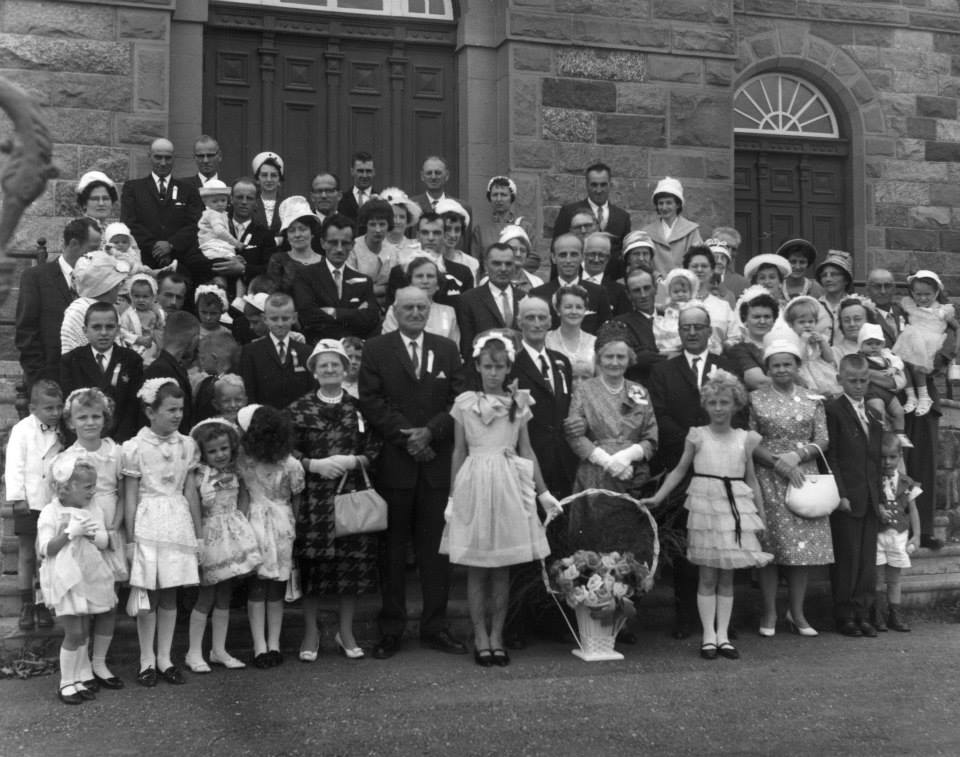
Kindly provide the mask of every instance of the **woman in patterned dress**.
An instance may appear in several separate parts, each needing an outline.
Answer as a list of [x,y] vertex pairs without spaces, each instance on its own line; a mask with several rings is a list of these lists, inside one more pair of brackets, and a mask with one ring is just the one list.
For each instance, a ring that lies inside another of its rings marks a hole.
[[763,636],[774,636],[777,617],[776,596],[780,567],[787,573],[790,606],[786,614],[787,623],[795,633],[805,636],[818,635],[805,618],[803,605],[807,582],[807,566],[831,564],[834,560],[829,517],[809,519],[794,515],[785,505],[788,483],[802,484],[804,474],[816,474],[819,454],[814,445],[826,450],[828,437],[822,398],[811,393],[796,382],[801,359],[800,345],[792,335],[785,334],[782,338],[774,338],[764,351],[764,365],[772,382],[751,394],[751,428],[761,433],[762,442],[755,452],[756,470],[766,509],[766,531],[763,537],[764,550],[774,554],[774,562],[761,569],[761,584],[764,606],[759,632]]
[[378,587],[376,560],[377,534],[361,534],[335,538],[334,498],[344,472],[357,471],[348,477],[344,492],[363,487],[359,466],[368,467],[379,451],[380,442],[371,435],[354,398],[341,389],[350,360],[338,340],[320,340],[307,361],[307,367],[315,377],[320,388],[294,402],[286,408],[295,428],[297,448],[303,456],[301,460],[306,476],[306,489],[297,517],[294,556],[300,567],[302,585],[305,632],[299,655],[303,662],[315,662],[319,646],[319,631],[317,623],[318,601],[321,596],[339,596],[339,630],[335,637],[340,652],[351,659],[363,658],[364,654],[354,638],[353,621],[358,595],[376,591]]

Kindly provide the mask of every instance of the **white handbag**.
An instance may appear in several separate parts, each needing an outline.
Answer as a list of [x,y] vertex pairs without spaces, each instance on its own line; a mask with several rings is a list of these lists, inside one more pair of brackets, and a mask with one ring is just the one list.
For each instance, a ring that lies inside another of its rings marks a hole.
[[819,445],[813,444],[822,459],[827,472],[826,474],[821,473],[805,474],[803,486],[798,488],[789,483],[786,493],[786,506],[794,514],[800,517],[812,519],[826,516],[832,513],[839,505],[840,497],[835,478]]

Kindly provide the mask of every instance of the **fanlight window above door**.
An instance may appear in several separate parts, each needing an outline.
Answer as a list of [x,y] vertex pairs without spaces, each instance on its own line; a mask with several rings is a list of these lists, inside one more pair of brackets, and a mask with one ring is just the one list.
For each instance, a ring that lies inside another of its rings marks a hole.
[[735,133],[810,137],[819,138],[839,138],[839,133],[836,116],[828,101],[818,89],[808,82],[788,74],[768,73],[753,78],[739,88],[734,95],[734,129]]

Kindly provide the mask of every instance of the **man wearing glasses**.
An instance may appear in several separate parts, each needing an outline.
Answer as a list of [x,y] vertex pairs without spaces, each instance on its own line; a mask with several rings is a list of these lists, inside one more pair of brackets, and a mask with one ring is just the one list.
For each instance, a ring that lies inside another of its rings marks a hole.
[[210,181],[218,179],[223,181],[218,173],[222,157],[221,149],[216,139],[208,135],[200,135],[194,145],[194,157],[197,168],[197,173],[193,175],[179,179],[179,181],[192,187],[198,191]]
[[866,287],[867,295],[874,303],[878,321],[883,331],[888,347],[892,347],[899,335],[905,324],[905,315],[900,305],[895,301],[896,289],[896,284],[893,274],[885,269],[874,269],[868,275]]

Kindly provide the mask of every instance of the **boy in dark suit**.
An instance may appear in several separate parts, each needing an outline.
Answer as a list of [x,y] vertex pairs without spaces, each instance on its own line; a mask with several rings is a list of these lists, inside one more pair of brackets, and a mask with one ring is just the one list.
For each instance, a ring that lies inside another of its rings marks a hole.
[[862,354],[844,356],[840,362],[838,379],[844,394],[825,404],[826,418],[830,442],[827,457],[835,475],[841,500],[839,508],[830,516],[835,561],[831,568],[831,580],[837,631],[845,635],[875,637],[878,631],[867,621],[873,604],[875,591],[878,523],[877,508],[880,502],[882,424],[866,408],[863,400],[869,384],[869,367]]
[[293,301],[288,294],[276,292],[268,297],[265,304],[264,316],[269,332],[266,336],[243,346],[240,359],[240,373],[245,386],[249,402],[263,404],[282,409],[315,388],[315,381],[306,367],[311,348],[290,338],[290,332],[297,315]]
[[78,388],[95,387],[100,389],[115,402],[115,408],[111,424],[106,430],[106,435],[121,444],[138,432],[139,403],[136,395],[143,382],[144,369],[141,357],[130,349],[114,343],[119,327],[118,316],[114,306],[107,302],[93,302],[84,316],[84,332],[89,344],[79,346],[63,355],[60,361],[60,384],[66,396]]

